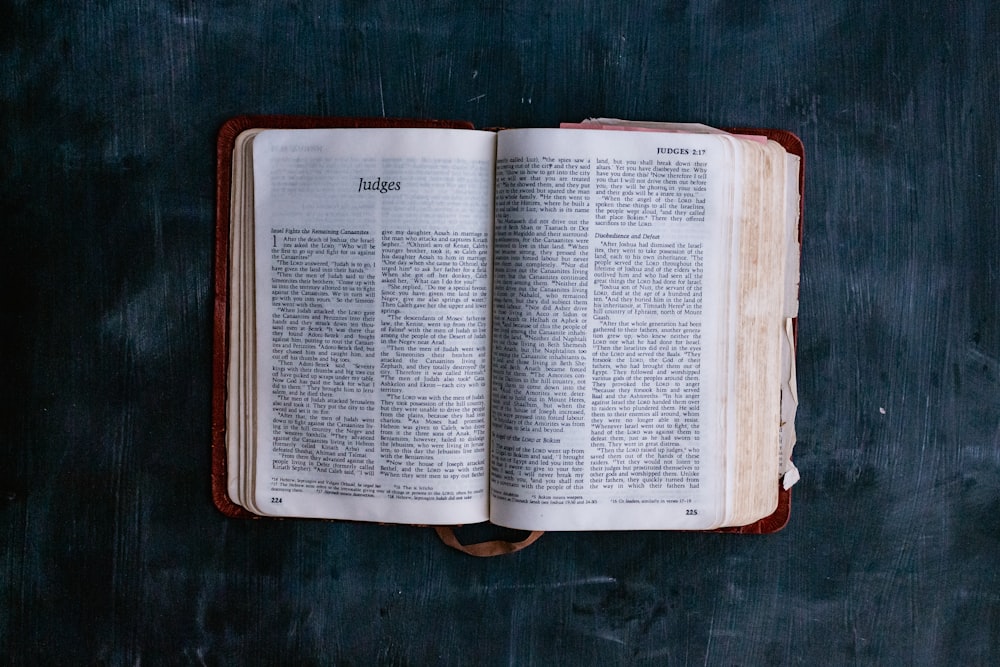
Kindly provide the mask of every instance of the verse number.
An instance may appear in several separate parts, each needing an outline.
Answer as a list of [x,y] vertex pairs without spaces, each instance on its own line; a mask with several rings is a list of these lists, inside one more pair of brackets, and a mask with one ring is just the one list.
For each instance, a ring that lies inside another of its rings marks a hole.
[[271,497],[270,502],[273,504],[281,504],[282,502],[282,498],[280,497]]
[[686,509],[685,514],[688,516],[693,516],[698,514],[698,510],[696,509]]

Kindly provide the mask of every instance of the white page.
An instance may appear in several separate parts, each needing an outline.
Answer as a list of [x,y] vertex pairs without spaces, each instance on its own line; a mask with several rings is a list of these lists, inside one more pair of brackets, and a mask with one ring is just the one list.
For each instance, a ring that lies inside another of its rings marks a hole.
[[488,391],[489,298],[495,134],[484,132],[428,129],[266,130],[254,140],[258,387],[255,505],[267,514],[407,523],[459,523],[485,520],[487,512],[486,447]]
[[491,520],[502,525],[536,530],[710,528],[724,521],[726,504],[726,453],[731,447],[725,425],[731,411],[726,398],[732,380],[726,376],[732,250],[728,217],[732,204],[732,137],[583,130],[513,130],[501,132],[498,140],[495,257]]

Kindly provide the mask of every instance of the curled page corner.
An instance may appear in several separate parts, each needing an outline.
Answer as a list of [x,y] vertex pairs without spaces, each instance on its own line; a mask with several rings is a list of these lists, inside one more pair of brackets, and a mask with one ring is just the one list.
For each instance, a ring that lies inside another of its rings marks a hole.
[[790,488],[800,479],[799,472],[792,462],[791,457],[796,440],[795,428],[794,424],[798,401],[796,378],[793,321],[790,317],[785,319],[784,334],[782,342],[782,377],[780,410],[781,414],[781,421],[779,433],[780,457],[779,474],[783,476],[783,485],[786,490]]
[[787,465],[788,467],[785,472],[782,479],[782,484],[784,489],[787,490],[799,481],[800,475],[797,468],[788,460]]

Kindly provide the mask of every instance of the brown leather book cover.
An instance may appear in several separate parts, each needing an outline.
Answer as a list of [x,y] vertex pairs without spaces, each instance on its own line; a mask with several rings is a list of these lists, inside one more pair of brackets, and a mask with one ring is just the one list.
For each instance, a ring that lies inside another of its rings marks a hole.
[[[227,332],[228,328],[230,191],[231,187],[233,151],[236,139],[241,132],[256,128],[279,129],[394,127],[475,129],[469,122],[420,119],[402,119],[268,115],[244,115],[227,120],[220,129],[217,141],[216,236],[214,258],[213,362],[211,472],[211,485],[214,504],[225,515],[236,518],[260,518],[231,501],[228,495],[226,461],[226,368],[228,356]],[[749,534],[763,534],[780,531],[789,521],[792,494],[779,483],[779,498],[777,510],[769,516],[745,526],[718,529],[714,532]],[[726,128],[729,132],[767,136],[801,159],[799,178],[800,206],[799,240],[802,236],[802,196],[804,184],[804,146],[794,133],[782,130],[747,128]],[[794,331],[797,338],[797,322],[793,322]]]

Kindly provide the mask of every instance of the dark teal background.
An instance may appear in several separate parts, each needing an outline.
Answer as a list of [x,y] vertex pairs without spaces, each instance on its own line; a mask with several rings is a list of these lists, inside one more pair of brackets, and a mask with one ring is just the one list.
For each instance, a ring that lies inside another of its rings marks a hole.
[[[111,1],[60,3],[0,2],[0,430],[0,663],[19,665],[247,664],[442,665],[982,665],[1000,663],[1000,132],[1000,10],[989,0],[947,3],[792,0],[785,2],[277,2]],[[802,473],[787,529],[768,537],[667,533],[549,534],[520,554],[482,561],[449,550],[427,529],[311,522],[226,520],[213,507],[208,493],[215,133],[224,119],[244,112],[456,118],[484,126],[543,126],[595,116],[784,128],[799,134],[806,146],[805,237],[802,255],[797,463]]]

